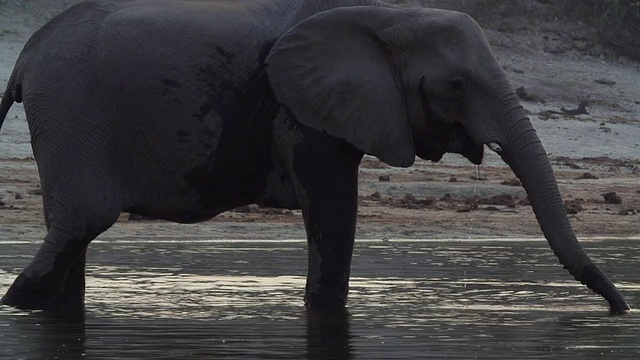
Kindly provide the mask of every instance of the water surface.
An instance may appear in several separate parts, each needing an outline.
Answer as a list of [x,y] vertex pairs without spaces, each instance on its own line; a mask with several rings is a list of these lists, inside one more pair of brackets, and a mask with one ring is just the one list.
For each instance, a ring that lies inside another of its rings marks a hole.
[[[640,358],[640,321],[637,316],[608,317],[606,302],[576,282],[559,265],[544,241],[358,241],[354,258],[348,311],[327,313],[308,312],[301,304],[307,263],[304,241],[102,241],[91,244],[87,270],[86,310],[83,318],[57,318],[41,313],[31,313],[0,307],[0,358],[15,359],[188,359],[414,359],[437,358],[462,359],[566,359]],[[636,241],[611,240],[585,243],[589,253],[624,292],[632,307],[638,306],[640,287],[640,247]],[[0,291],[4,291],[39,246],[35,242],[0,243]]]

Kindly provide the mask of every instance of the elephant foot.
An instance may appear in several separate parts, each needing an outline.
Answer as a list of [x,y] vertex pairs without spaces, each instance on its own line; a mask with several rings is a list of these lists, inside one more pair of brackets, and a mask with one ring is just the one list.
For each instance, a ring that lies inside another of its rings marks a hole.
[[57,313],[66,313],[84,311],[84,287],[81,289],[65,289],[53,288],[45,281],[34,281],[25,275],[21,273],[8,290],[4,296],[0,299],[0,303],[20,309],[25,310],[40,310],[49,311]]
[[347,297],[348,296],[334,293],[330,294],[318,293],[312,293],[305,296],[305,306],[310,309],[319,310],[344,309],[346,306]]

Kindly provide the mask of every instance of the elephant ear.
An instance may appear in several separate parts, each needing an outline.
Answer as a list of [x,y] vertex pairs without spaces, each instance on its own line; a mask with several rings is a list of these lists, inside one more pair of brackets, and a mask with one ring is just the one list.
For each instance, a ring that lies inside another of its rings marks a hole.
[[307,126],[345,140],[361,150],[378,158],[389,165],[406,167],[414,163],[415,151],[400,82],[388,47],[378,36],[387,29],[394,27],[402,16],[401,10],[379,7],[358,6],[338,8],[317,14],[301,22],[287,32],[275,43],[266,60],[268,77],[278,101],[287,106],[298,121]]

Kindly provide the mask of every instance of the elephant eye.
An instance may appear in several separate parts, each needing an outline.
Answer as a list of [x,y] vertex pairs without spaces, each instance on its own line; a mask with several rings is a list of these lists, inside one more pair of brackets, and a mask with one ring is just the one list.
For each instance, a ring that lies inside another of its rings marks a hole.
[[449,84],[451,89],[454,93],[460,94],[461,93],[466,89],[467,85],[467,83],[465,79],[461,77],[456,77],[456,78],[451,79]]

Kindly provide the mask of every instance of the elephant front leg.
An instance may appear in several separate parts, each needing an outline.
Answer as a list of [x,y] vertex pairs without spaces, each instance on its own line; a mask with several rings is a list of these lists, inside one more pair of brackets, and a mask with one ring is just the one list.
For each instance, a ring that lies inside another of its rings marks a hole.
[[347,300],[351,262],[354,245],[358,195],[358,165],[363,155],[346,144],[338,143],[328,149],[317,144],[305,155],[296,156],[296,177],[299,183],[297,191],[303,213],[307,233],[308,247],[308,268],[305,299],[305,304],[311,308],[328,308],[345,307]]
[[305,298],[305,304],[311,308],[329,308],[342,307],[346,305],[349,286],[350,269],[354,243],[357,206],[357,190],[355,186],[352,194],[343,194],[338,198],[331,199],[338,194],[327,193],[324,199],[316,199],[309,205],[309,209],[305,213],[305,223],[307,228],[308,248],[308,269]]

